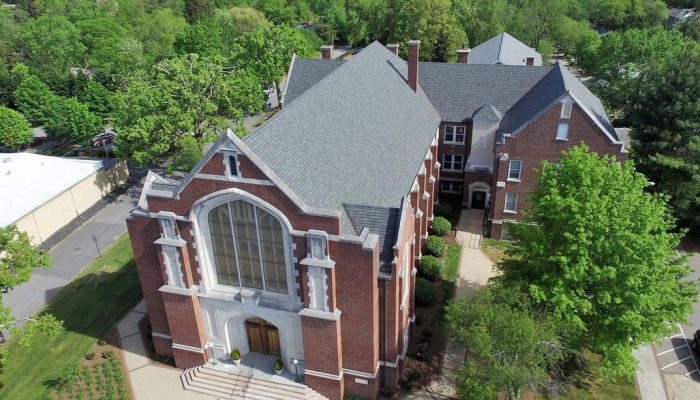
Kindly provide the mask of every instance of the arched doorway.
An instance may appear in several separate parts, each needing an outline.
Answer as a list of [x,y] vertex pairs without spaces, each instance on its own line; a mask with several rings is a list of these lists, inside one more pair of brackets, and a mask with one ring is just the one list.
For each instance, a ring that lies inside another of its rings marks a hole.
[[266,355],[281,356],[281,352],[279,332],[276,326],[261,318],[253,317],[245,320],[245,327],[249,351],[264,354]]

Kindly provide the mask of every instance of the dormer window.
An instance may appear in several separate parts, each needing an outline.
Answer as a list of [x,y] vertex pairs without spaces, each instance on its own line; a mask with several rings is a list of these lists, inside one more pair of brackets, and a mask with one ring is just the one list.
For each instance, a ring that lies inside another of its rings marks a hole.
[[569,119],[571,115],[572,106],[572,102],[562,102],[561,113],[561,118],[564,119]]
[[237,153],[226,153],[224,154],[226,162],[227,176],[230,178],[239,178],[240,176],[239,170],[238,157]]

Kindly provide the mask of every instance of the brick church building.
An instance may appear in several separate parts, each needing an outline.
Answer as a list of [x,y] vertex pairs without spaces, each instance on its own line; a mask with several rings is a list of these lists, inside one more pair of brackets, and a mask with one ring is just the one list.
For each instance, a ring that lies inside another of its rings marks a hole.
[[201,161],[181,181],[170,181],[149,172],[138,207],[128,216],[127,223],[152,330],[153,343],[158,354],[173,357],[178,368],[198,367],[213,358],[225,360],[234,348],[245,354],[270,354],[303,377],[304,384],[325,398],[342,399],[347,393],[374,399],[382,386],[396,387],[414,325],[413,291],[417,260],[421,258],[436,201],[449,201],[461,206],[484,209],[490,236],[500,237],[505,223],[515,221],[527,204],[526,194],[534,185],[536,165],[542,160],[556,160],[562,150],[583,141],[599,152],[624,157],[624,148],[598,100],[562,66],[467,64],[468,52],[462,50],[457,64],[419,62],[419,41],[408,42],[408,62],[397,56],[397,46],[373,43],[348,61],[332,60],[326,47],[323,59],[292,59],[284,95],[283,110],[242,140],[229,132],[213,145]]

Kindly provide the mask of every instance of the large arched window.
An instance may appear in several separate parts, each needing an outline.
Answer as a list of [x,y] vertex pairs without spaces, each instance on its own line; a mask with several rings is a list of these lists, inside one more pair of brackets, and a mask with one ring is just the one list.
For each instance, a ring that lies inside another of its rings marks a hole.
[[217,206],[209,212],[208,217],[216,278],[219,284],[258,289],[279,293],[288,293],[284,243],[284,230],[279,220],[263,209],[245,201],[237,200]]

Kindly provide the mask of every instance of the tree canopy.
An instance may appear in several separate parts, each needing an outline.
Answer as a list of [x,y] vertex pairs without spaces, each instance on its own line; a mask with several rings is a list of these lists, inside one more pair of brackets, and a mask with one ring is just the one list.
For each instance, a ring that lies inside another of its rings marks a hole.
[[32,133],[31,126],[25,117],[21,113],[3,106],[0,106],[0,145],[15,149],[32,141]]
[[668,322],[682,321],[691,310],[697,294],[695,284],[686,280],[689,270],[685,259],[676,251],[683,233],[674,233],[674,222],[666,207],[666,196],[647,193],[648,180],[634,169],[633,163],[629,161],[621,165],[613,158],[598,156],[582,145],[566,151],[559,164],[543,163],[537,188],[531,194],[532,209],[519,223],[512,225],[511,231],[516,239],[511,257],[501,265],[505,284],[523,285],[534,302],[563,324],[571,328],[569,338],[574,346],[592,349],[604,357],[606,371],[612,375],[631,375],[636,365],[630,351],[642,344],[656,340],[668,330]]

